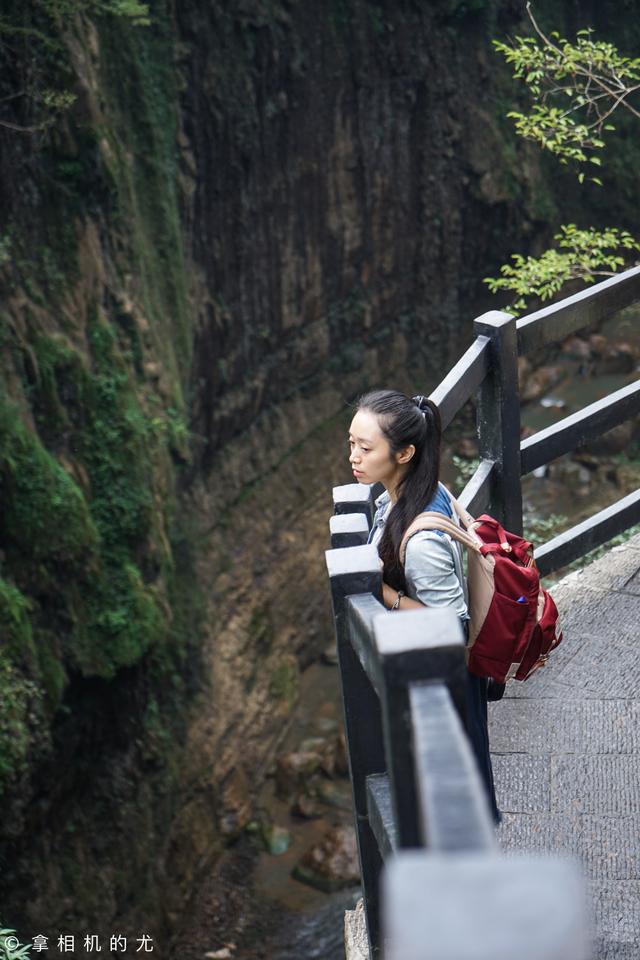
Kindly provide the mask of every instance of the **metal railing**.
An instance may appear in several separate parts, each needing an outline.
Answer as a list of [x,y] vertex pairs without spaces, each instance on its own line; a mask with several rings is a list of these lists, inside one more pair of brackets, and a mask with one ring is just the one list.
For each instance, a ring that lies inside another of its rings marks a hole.
[[[502,858],[496,848],[490,812],[465,732],[464,646],[457,618],[449,611],[410,611],[389,616],[381,603],[382,580],[376,548],[365,544],[373,515],[373,489],[351,484],[334,489],[334,516],[331,520],[332,549],[327,552],[342,684],[345,722],[370,955],[377,958],[386,939],[385,956],[394,960],[421,960],[427,940],[429,958],[454,957],[458,960],[543,960],[561,955],[567,960],[588,958],[581,882],[575,865],[563,859]],[[432,395],[446,427],[465,403],[477,393],[480,465],[459,498],[472,514],[489,509],[511,530],[522,532],[521,476],[640,413],[640,380],[521,442],[517,365],[518,355],[562,339],[640,300],[640,268],[636,268],[519,320],[495,311],[474,320],[475,340]],[[540,573],[549,573],[594,548],[640,520],[640,491],[634,492],[540,547],[535,554]],[[380,878],[385,860],[384,909],[380,911]]]

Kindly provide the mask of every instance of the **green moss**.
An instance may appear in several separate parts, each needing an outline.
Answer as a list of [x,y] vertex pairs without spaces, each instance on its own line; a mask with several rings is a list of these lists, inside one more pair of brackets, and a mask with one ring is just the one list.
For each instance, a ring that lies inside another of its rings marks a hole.
[[296,662],[294,658],[284,660],[272,671],[269,686],[269,692],[271,697],[276,700],[282,701],[286,704],[287,710],[291,710],[295,704],[298,692],[298,670]]
[[67,673],[61,660],[61,643],[54,632],[46,628],[36,627],[34,631],[34,644],[36,653],[38,681],[46,696],[46,703],[49,715],[53,715],[61,704],[68,681]]
[[2,626],[2,636],[4,649],[14,660],[35,655],[32,632],[32,628],[29,613],[31,605],[28,599],[12,584],[0,577],[0,622]]
[[[139,403],[114,328],[96,321],[90,326],[91,367],[59,337],[41,337],[35,342],[36,376],[29,389],[37,424],[45,438],[69,448],[87,486],[83,491],[43,445],[39,436],[25,427],[7,403],[0,411],[0,492],[7,507],[0,522],[0,540],[26,592],[40,594],[32,614],[37,622],[44,618],[39,603],[45,602],[48,617],[57,618],[62,658],[70,665],[88,675],[113,676],[119,667],[136,663],[154,643],[163,643],[168,629],[154,572],[145,578],[143,566],[155,540],[153,505],[154,470],[166,438],[157,433]],[[65,681],[64,669],[53,666],[57,655],[51,646],[34,660],[50,702],[57,703]]]
[[25,427],[19,418],[18,411],[0,397],[0,494],[4,503],[0,523],[0,537],[9,557],[21,567],[26,564],[35,565],[42,571],[48,568],[50,573],[55,563],[63,563],[77,569],[83,567],[96,547],[98,534],[82,492],[68,474],[42,445],[36,435]]
[[173,18],[166,0],[162,0],[154,6],[154,24],[151,30],[132,30],[120,21],[104,20],[99,28],[104,67],[103,90],[108,127],[103,131],[110,148],[103,158],[108,164],[117,199],[117,217],[127,226],[127,269],[136,275],[145,310],[150,320],[158,354],[173,367],[178,360],[174,385],[179,392],[180,375],[188,373],[191,350],[191,332],[188,302],[188,285],[180,211],[177,135],[177,77],[174,67],[174,41]]
[[36,684],[25,677],[14,665],[6,652],[2,651],[0,655],[0,796],[6,789],[28,766],[28,758],[33,746],[39,742],[38,722],[39,704],[41,693]]

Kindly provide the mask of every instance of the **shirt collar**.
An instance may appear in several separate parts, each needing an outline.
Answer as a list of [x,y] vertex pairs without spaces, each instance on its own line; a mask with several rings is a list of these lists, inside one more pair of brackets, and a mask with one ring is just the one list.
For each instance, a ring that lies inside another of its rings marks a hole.
[[377,509],[382,506],[386,505],[390,500],[390,495],[388,491],[384,490],[382,494],[376,498],[374,502]]

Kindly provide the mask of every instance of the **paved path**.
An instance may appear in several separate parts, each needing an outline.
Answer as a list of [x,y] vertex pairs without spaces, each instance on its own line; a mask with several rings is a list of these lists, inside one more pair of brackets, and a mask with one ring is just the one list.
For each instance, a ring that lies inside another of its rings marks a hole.
[[578,856],[583,862],[591,900],[595,960],[640,960],[640,535],[621,547],[614,548],[603,558],[559,582],[552,590],[562,617],[564,640],[546,667],[525,683],[511,683],[506,698],[490,707],[490,733],[499,804],[505,817],[498,836],[503,849],[562,851]]

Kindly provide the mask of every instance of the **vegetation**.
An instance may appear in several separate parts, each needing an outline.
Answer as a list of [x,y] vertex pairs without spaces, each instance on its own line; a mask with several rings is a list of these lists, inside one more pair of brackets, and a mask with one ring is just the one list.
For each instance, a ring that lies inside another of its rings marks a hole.
[[[640,58],[633,59],[622,55],[612,43],[593,39],[591,29],[580,30],[574,43],[554,32],[547,36],[540,28],[528,2],[527,9],[535,36],[518,37],[510,44],[494,40],[495,48],[513,68],[513,76],[524,84],[530,103],[528,112],[512,111],[508,114],[514,121],[517,134],[558,158],[560,164],[576,166],[579,183],[603,184],[599,177],[589,175],[588,170],[602,163],[600,152],[605,145],[604,137],[615,129],[610,120],[617,111],[625,111],[640,120],[640,111],[634,104],[634,96],[640,89]],[[515,253],[510,264],[502,265],[499,277],[485,280],[492,292],[509,291],[516,297],[507,309],[516,315],[523,311],[532,296],[544,301],[552,297],[571,279],[591,283],[598,277],[612,275],[628,264],[629,253],[640,251],[640,243],[626,231],[611,226],[600,231],[592,227],[579,229],[574,223],[560,227],[554,238],[557,245],[536,258]]]
[[22,944],[17,937],[14,929],[2,927],[0,922],[0,960],[29,960],[31,945]]
[[134,0],[8,0],[0,17],[0,60],[6,80],[13,79],[12,89],[0,101],[7,115],[0,117],[0,125],[17,132],[32,133],[44,130],[53,124],[61,112],[65,111],[76,101],[76,95],[69,89],[71,76],[66,49],[62,39],[64,33],[82,16],[109,16],[125,18],[134,25],[150,25],[148,4]]

